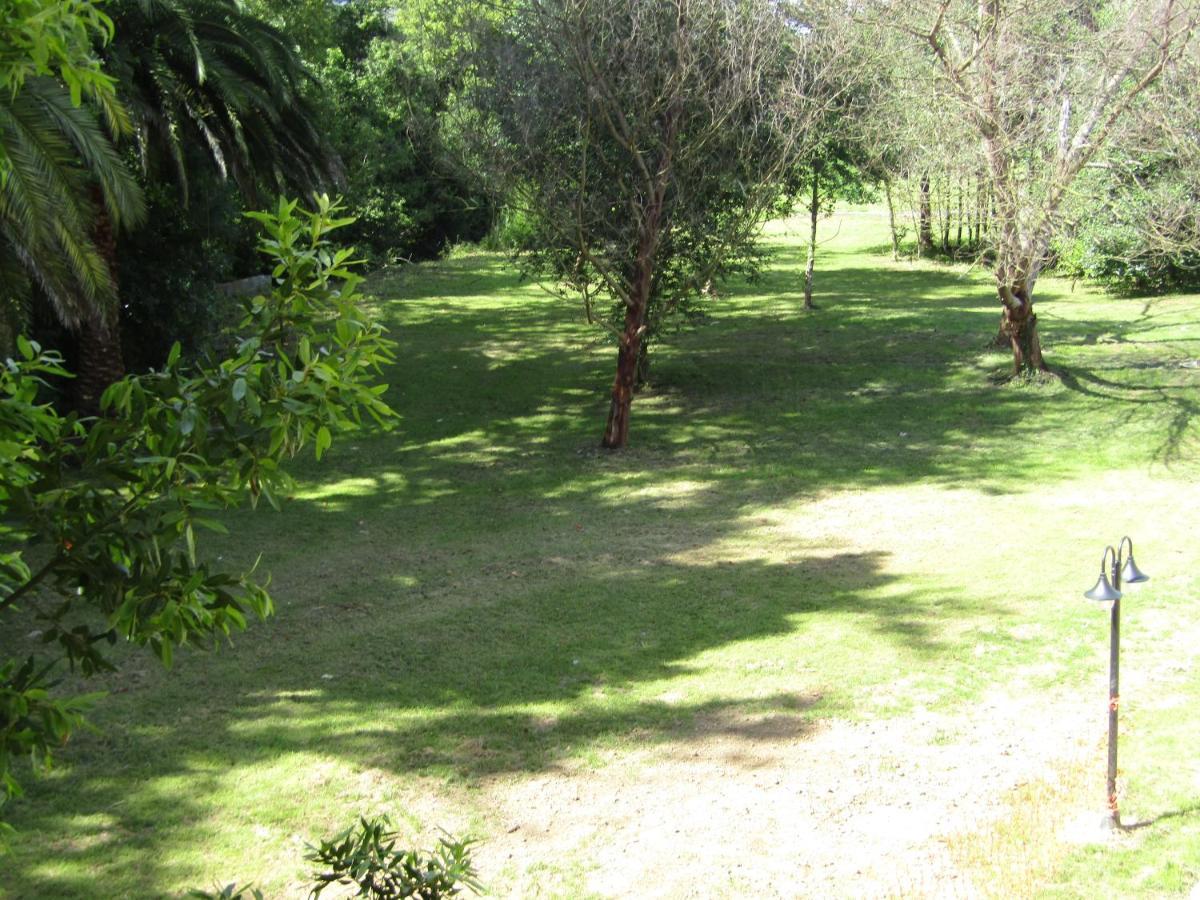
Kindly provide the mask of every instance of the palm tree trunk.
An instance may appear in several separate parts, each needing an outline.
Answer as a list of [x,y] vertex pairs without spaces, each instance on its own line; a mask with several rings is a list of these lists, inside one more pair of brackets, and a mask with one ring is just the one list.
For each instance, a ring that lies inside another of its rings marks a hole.
[[[75,406],[82,415],[94,416],[100,413],[100,398],[107,387],[124,376],[125,372],[119,320],[119,301],[102,308],[93,309],[75,330],[79,355],[76,362],[76,378],[73,384]],[[99,185],[92,188],[96,214],[93,237],[96,246],[108,267],[115,297],[119,296],[118,292],[116,238],[115,228],[104,204]]]
[[82,415],[93,416],[100,414],[100,399],[107,387],[122,378],[125,373],[119,324],[116,316],[98,312],[81,323],[76,333],[78,351],[76,378],[74,382],[75,406]]

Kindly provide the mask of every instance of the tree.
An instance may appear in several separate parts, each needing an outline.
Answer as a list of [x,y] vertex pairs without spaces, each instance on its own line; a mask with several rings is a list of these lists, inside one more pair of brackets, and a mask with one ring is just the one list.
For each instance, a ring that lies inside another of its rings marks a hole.
[[627,444],[631,405],[644,352],[669,315],[685,312],[715,279],[755,264],[757,228],[782,195],[782,175],[796,155],[805,132],[808,29],[794,27],[770,0],[680,0],[654,4],[629,0],[531,0],[494,28],[483,41],[476,104],[495,126],[482,134],[490,142],[479,158],[493,160],[493,187],[530,219],[529,258],[581,296],[590,320],[597,297],[615,304],[618,356],[602,446],[615,450]]
[[814,277],[818,244],[818,227],[821,217],[831,214],[837,201],[863,202],[870,198],[873,174],[869,169],[871,158],[856,121],[861,115],[858,107],[866,98],[844,84],[834,88],[839,98],[813,130],[816,135],[812,146],[802,157],[793,176],[795,183],[793,187],[801,203],[807,206],[809,217],[809,235],[804,280],[804,310],[815,310],[813,299]]
[[338,181],[341,169],[303,92],[309,76],[287,35],[246,11],[238,0],[114,0],[111,9],[116,35],[104,52],[104,67],[116,81],[123,101],[131,116],[133,144],[144,167],[166,161],[186,203],[189,171],[185,145],[200,146],[223,177],[232,177],[247,200],[255,202],[261,184],[274,191],[288,188],[307,192]]
[[249,302],[232,357],[206,365],[185,366],[176,347],[162,370],[117,381],[106,391],[101,404],[111,415],[82,420],[40,401],[43,377],[65,375],[60,358],[21,338],[19,359],[0,368],[0,610],[9,632],[31,633],[26,658],[0,661],[0,803],[20,790],[13,764],[23,757],[42,767],[81,724],[94,695],[57,695],[54,690],[65,667],[88,675],[114,667],[103,648],[120,640],[148,647],[168,666],[177,646],[217,641],[246,626],[247,616],[267,616],[273,607],[263,582],[253,574],[216,571],[197,549],[201,529],[225,530],[207,511],[265,498],[273,505],[290,484],[284,462],[308,445],[320,459],[338,431],[391,415],[372,380],[390,345],[357,305],[353,253],[330,245],[327,232],[347,223],[324,197],[309,213],[282,201],[274,214],[253,214],[265,231],[262,248],[274,261],[273,289]]
[[978,140],[977,160],[995,204],[995,225],[986,244],[1002,306],[1001,333],[1011,346],[1016,374],[1046,370],[1033,304],[1034,286],[1049,256],[1050,242],[1062,220],[1063,207],[1083,171],[1128,119],[1133,103],[1154,83],[1188,43],[1196,22],[1196,8],[1187,0],[1120,0],[1110,3],[1063,0],[1033,3],[1004,0],[917,0],[898,15],[894,4],[878,4],[874,24],[900,28],[928,52],[937,77],[928,85],[936,103],[955,114],[960,128]]
[[[247,200],[254,203],[261,183],[277,190],[289,187],[305,192],[336,180],[338,169],[299,90],[307,75],[284,34],[246,13],[236,0],[118,0],[111,5],[115,35],[103,50],[104,67],[113,79],[130,117],[132,142],[144,171],[155,178],[166,163],[187,204],[190,166],[199,158],[191,149],[200,148],[223,177],[232,177]],[[76,403],[86,414],[96,414],[102,390],[125,373],[119,326],[119,304],[94,304],[72,325],[78,344]],[[106,265],[114,290],[118,280],[116,228],[120,223],[101,210],[93,225],[93,241]]]
[[[112,38],[112,21],[84,0],[23,0],[6,6],[0,22],[0,272],[4,274],[0,298],[9,309],[0,311],[8,321],[20,320],[35,287],[50,302],[60,320],[72,326],[81,323],[92,311],[113,305],[115,292],[110,273],[96,244],[93,226],[99,207],[117,225],[138,220],[143,212],[142,194],[111,143],[110,134],[129,130],[128,118],[117,100],[113,81],[101,71],[92,41]],[[103,114],[108,130],[98,122],[95,107]]]
[[18,92],[29,78],[54,75],[70,88],[73,105],[78,106],[86,96],[101,104],[114,116],[120,113],[115,106],[115,92],[111,78],[104,74],[94,53],[94,39],[110,40],[113,32],[112,20],[89,0],[9,0],[0,11],[0,91],[11,93]]
[[[381,257],[430,259],[458,240],[477,240],[485,235],[490,222],[490,207],[468,173],[456,162],[443,127],[450,88],[443,79],[425,69],[405,35],[391,30],[367,41],[360,57],[353,57],[340,47],[327,52],[317,71],[326,90],[323,101],[331,122],[331,139],[346,157],[347,201],[358,217],[355,237]],[[349,36],[343,43],[351,50]]]
[[1195,91],[1200,80],[1200,43],[1193,41],[1182,55],[1168,66],[1159,80],[1145,92],[1133,110],[1133,119],[1115,134],[1110,146],[1081,177],[1081,189],[1068,205],[1069,230],[1056,244],[1060,264],[1074,275],[1099,279],[1126,291],[1156,292],[1194,288],[1200,281],[1200,151],[1195,138],[1200,125],[1200,99]]
[[344,202],[357,219],[349,234],[359,248],[385,260],[433,258],[455,242],[480,240],[491,224],[491,207],[469,168],[460,164],[453,129],[447,126],[463,75],[460,56],[469,35],[461,27],[472,4],[403,0],[391,4],[378,0],[351,0],[336,4],[318,0],[254,0],[250,9],[282,29],[296,43],[315,80],[309,95],[345,168]]

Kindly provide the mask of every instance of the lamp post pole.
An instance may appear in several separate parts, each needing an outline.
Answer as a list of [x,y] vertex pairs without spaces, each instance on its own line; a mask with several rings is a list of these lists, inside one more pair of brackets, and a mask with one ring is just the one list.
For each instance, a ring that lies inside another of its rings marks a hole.
[[1118,595],[1112,602],[1110,617],[1109,697],[1107,776],[1107,806],[1110,818],[1109,827],[1118,829],[1120,822],[1116,785],[1117,773],[1118,739],[1119,675],[1119,661],[1121,588],[1120,572],[1114,555],[1113,568],[1113,586]]
[[[1118,748],[1119,668],[1120,617],[1121,587],[1123,583],[1140,583],[1148,580],[1148,576],[1141,572],[1134,562],[1132,540],[1126,535],[1115,550],[1111,545],[1106,547],[1102,557],[1099,578],[1095,586],[1084,594],[1088,599],[1111,603],[1110,618],[1110,637],[1107,776],[1106,782],[1107,810],[1104,823],[1108,828],[1120,828],[1120,819],[1116,785]],[[1128,544],[1128,556],[1123,555]],[[1111,568],[1107,567],[1111,556]]]

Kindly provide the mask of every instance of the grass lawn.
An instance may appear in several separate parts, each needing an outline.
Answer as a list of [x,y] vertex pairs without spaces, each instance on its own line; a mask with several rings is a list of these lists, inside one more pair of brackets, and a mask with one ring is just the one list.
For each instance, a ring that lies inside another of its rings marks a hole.
[[[273,897],[304,896],[303,844],[351,824],[359,813],[387,812],[412,841],[429,845],[440,827],[482,839],[477,858],[493,893],[510,896],[785,896],[843,888],[845,893],[942,893],[949,882],[923,879],[919,857],[896,850],[890,883],[875,871],[795,869],[824,833],[776,828],[773,842],[739,844],[766,812],[704,803],[715,777],[678,787],[669,778],[718,753],[728,778],[757,778],[764,752],[780,753],[783,788],[760,796],[785,804],[802,761],[825,788],[805,821],[828,814],[830,846],[871,844],[866,816],[907,759],[935,795],[942,765],[956,765],[962,796],[987,797],[988,813],[925,842],[982,893],[1093,897],[1186,893],[1200,877],[1200,616],[1200,296],[1124,300],[1049,278],[1040,285],[1039,315],[1047,358],[1061,377],[1036,384],[1005,384],[1010,357],[984,349],[1000,318],[985,273],[885,256],[885,218],[857,209],[827,224],[814,313],[802,312],[801,222],[774,223],[767,236],[779,253],[761,280],[727,288],[708,324],[658,348],[649,389],[634,402],[630,450],[613,456],[598,449],[616,351],[573,308],[519,277],[502,257],[478,253],[380,274],[368,284],[400,347],[389,400],[404,418],[392,434],[344,437],[320,465],[302,464],[300,493],[283,510],[230,515],[234,536],[208,545],[229,564],[270,570],[279,613],[217,654],[183,653],[168,674],[147,657],[131,656],[94,717],[100,731],[80,736],[9,811],[18,832],[0,856],[0,897],[165,897],[219,880],[257,881]],[[1140,825],[1101,844],[1072,842],[1069,826],[1083,810],[1103,808],[1107,614],[1081,597],[1094,582],[1103,546],[1130,533],[1151,580],[1124,604],[1122,786],[1124,819]],[[1039,767],[988,783],[1010,745]],[[878,734],[876,745],[820,743],[841,734]],[[624,820],[597,784],[628,792]],[[712,846],[681,846],[705,822]],[[660,824],[687,811],[675,844]],[[1052,725],[1085,722],[1067,741]]]

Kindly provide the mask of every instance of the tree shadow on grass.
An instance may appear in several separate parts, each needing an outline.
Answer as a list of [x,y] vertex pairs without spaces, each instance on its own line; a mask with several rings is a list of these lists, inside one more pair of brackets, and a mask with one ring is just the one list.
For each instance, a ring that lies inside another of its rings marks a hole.
[[1067,388],[1076,394],[1124,411],[1126,418],[1148,417],[1165,424],[1153,458],[1168,466],[1186,460],[1198,444],[1194,424],[1200,414],[1200,403],[1196,398],[1196,389],[1200,382],[1194,360],[1188,357],[1185,345],[1200,341],[1200,334],[1191,339],[1180,334],[1180,317],[1178,311],[1155,313],[1155,304],[1145,303],[1136,318],[1107,324],[1102,331],[1090,323],[1076,323],[1068,332],[1079,346],[1097,342],[1097,335],[1102,334],[1109,347],[1108,358],[1101,364],[1057,364],[1052,369]]
[[[100,710],[101,736],[81,736],[66,755],[74,769],[32,787],[30,799],[9,807],[23,833],[46,838],[54,861],[32,840],[4,861],[7,887],[17,896],[95,896],[98,877],[109,895],[142,895],[205,870],[179,859],[178,847],[219,833],[233,803],[213,800],[234,774],[314,756],[395,775],[469,782],[499,774],[546,771],[605,741],[668,742],[714,726],[753,742],[805,736],[813,718],[909,663],[951,662],[962,650],[939,626],[1003,618],[1004,608],[898,581],[885,551],[794,543],[787,565],[745,549],[755,511],[831,491],[928,483],[979,490],[1018,491],[1037,462],[1040,482],[1071,473],[1072,458],[1039,451],[1048,423],[1064,423],[1077,409],[1074,390],[1039,397],[1036,415],[1026,394],[994,388],[969,357],[995,327],[992,295],[955,272],[830,268],[817,316],[800,315],[786,269],[729,291],[712,327],[681,335],[660,349],[652,385],[634,404],[632,450],[615,456],[596,451],[614,355],[571,307],[525,285],[493,257],[444,263],[427,279],[414,273],[403,298],[381,306],[401,345],[389,396],[405,417],[397,433],[340,441],[321,468],[301,468],[304,491],[278,516],[234,517],[236,538],[215,545],[234,569],[265,548],[281,610],[276,620],[218,656],[186,656],[168,677],[140,658],[107,683],[117,693]],[[737,680],[752,662],[739,648],[770,654],[779,642],[803,642],[813,667],[793,674],[822,697],[774,690],[761,697]],[[665,687],[724,664],[727,694],[678,700]],[[321,784],[269,781],[287,797],[282,827],[294,827]],[[248,795],[237,805],[240,828],[277,808],[273,797]],[[772,720],[746,721],[747,707]]]
[[[248,790],[235,812],[209,798],[229,788],[229,769],[250,772],[302,760],[310,778],[313,758],[335,758],[354,771],[380,771],[400,779],[423,776],[471,784],[491,776],[556,770],[590,747],[615,741],[647,746],[718,734],[750,744],[803,740],[823,712],[826,695],[845,703],[844,685],[862,665],[855,651],[827,647],[822,629],[841,621],[874,633],[901,658],[935,659],[950,649],[940,640],[939,616],[981,616],[981,610],[963,599],[899,589],[882,553],[847,553],[824,550],[783,565],[760,562],[686,564],[669,555],[643,560],[597,561],[583,555],[516,579],[495,572],[467,589],[403,587],[385,567],[334,588],[319,603],[283,610],[277,620],[218,655],[186,655],[170,675],[132,667],[107,681],[114,694],[96,716],[101,733],[81,736],[71,754],[72,769],[32,787],[37,801],[12,806],[16,828],[31,835],[55,835],[48,853],[64,870],[47,867],[47,847],[27,848],[5,860],[6,888],[15,896],[93,897],[143,894],[191,878],[203,884],[204,861],[179,862],[180,842],[203,842],[205,833],[270,821],[281,809],[288,826],[322,786],[284,777],[273,783],[269,799]],[[728,671],[725,695],[689,699],[670,690],[704,665]],[[765,693],[743,680],[796,654],[778,642],[807,645],[799,666],[779,671],[780,689]],[[705,658],[706,653],[753,641],[755,652]]]
[[[354,478],[378,498],[369,504],[438,498],[510,476],[516,492],[556,471],[564,483],[610,474],[632,479],[660,477],[664,469],[693,467],[732,452],[731,465],[748,470],[765,462],[787,467],[795,494],[841,486],[897,484],[923,479],[969,484],[996,473],[997,460],[964,449],[1032,427],[1018,395],[997,395],[992,383],[968,372],[994,314],[994,304],[953,271],[899,272],[844,268],[829,272],[828,310],[807,319],[786,304],[759,313],[759,297],[778,297],[784,277],[776,272],[753,284],[737,286],[717,305],[714,325],[674,337],[656,350],[650,386],[634,402],[631,447],[622,460],[601,464],[593,458],[604,416],[614,354],[569,306],[546,297],[502,306],[455,303],[429,283],[401,301],[394,331],[404,348],[393,374],[391,402],[404,412],[401,441],[377,442],[352,455],[330,457],[321,479]],[[519,290],[515,276],[498,271],[493,288],[499,295]],[[1019,453],[1003,457],[1015,474],[1022,464]],[[388,481],[397,472],[406,484]]]

